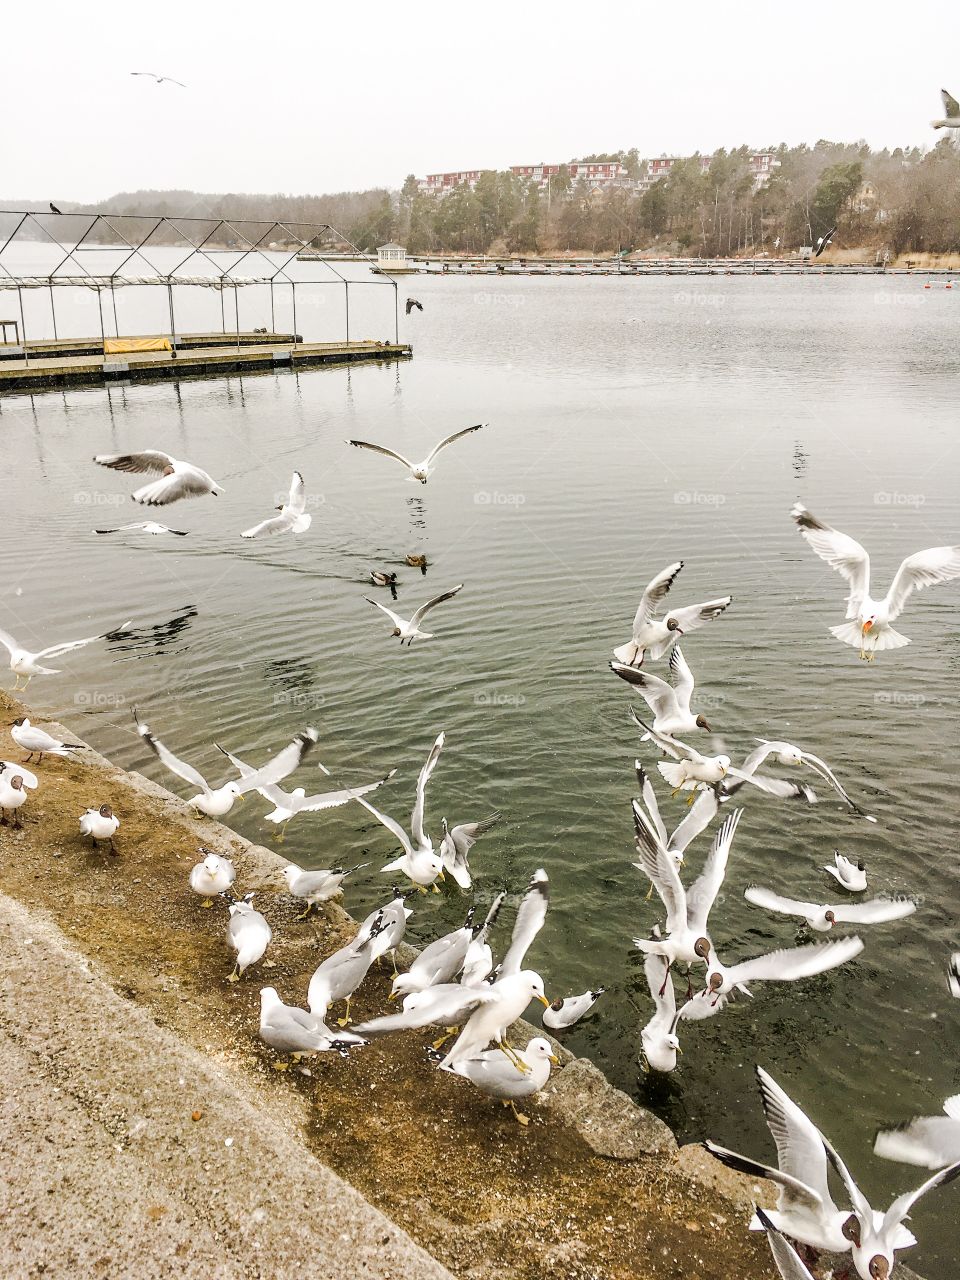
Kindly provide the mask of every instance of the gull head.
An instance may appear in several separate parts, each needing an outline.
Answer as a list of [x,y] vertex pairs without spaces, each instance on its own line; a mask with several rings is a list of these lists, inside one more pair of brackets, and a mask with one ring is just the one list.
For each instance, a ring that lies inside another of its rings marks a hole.
[[787,746],[784,750],[779,753],[777,757],[779,763],[783,765],[798,766],[802,765],[802,757],[798,749],[792,746]]
[[106,819],[109,819],[113,817],[113,812],[111,807],[107,804],[102,804],[98,811],[100,816]]
[[11,779],[10,784],[11,789],[18,791],[23,790],[24,781],[22,775],[16,775]]
[[401,637],[402,633],[400,628],[395,627],[391,633],[393,637]]
[[870,1262],[868,1268],[871,1280],[887,1280],[890,1274],[890,1263],[886,1256],[882,1255],[875,1255]]
[[17,727],[30,728],[30,722],[28,718],[24,717],[19,717],[12,722],[12,727]]
[[547,1039],[543,1037],[534,1037],[527,1043],[524,1054],[527,1058],[545,1060],[555,1065],[559,1065],[559,1059],[554,1053],[552,1047]]
[[841,1229],[843,1236],[851,1242],[856,1247],[860,1247],[861,1235],[861,1226],[859,1218],[855,1213],[851,1213],[843,1223]]
[[702,714],[698,714],[695,722],[697,727],[711,732],[711,727],[704,716]]
[[720,755],[716,757],[716,764],[722,776],[725,776],[731,764],[731,757],[724,755]]
[[546,1008],[550,1008],[550,1003],[547,999],[544,992],[544,985],[541,976],[534,971],[522,971],[517,977],[525,979],[529,990],[531,999],[536,999]]
[[697,956],[704,961],[708,961],[711,949],[711,944],[710,939],[705,936],[702,936],[696,940],[694,947],[694,951]]
[[677,634],[682,636],[683,632],[677,619],[673,617],[669,617],[665,620],[665,624],[668,631],[677,633]]
[[824,914],[824,918],[828,925],[832,927],[836,922],[835,914],[832,909],[827,909]]
[[261,989],[260,996],[261,1012],[267,1011],[266,1010],[281,1003],[279,996],[275,988],[269,986]]
[[203,867],[208,876],[213,877],[219,873],[222,867],[221,860],[217,854],[208,854],[203,861]]
[[722,987],[724,980],[723,974],[718,971],[713,971],[709,976],[707,987],[710,992],[717,992]]
[[284,867],[282,872],[287,882],[288,886],[292,886],[293,880],[301,874],[301,868],[293,864],[289,864],[288,866]]
[[391,1000],[395,1000],[405,995],[412,995],[416,989],[416,979],[412,977],[409,973],[401,973],[394,979],[391,992],[388,998]]

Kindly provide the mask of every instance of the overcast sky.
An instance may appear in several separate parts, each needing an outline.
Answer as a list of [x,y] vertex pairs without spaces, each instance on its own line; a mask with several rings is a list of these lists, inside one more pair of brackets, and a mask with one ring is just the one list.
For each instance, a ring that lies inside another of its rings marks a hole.
[[[960,8],[926,2],[797,6],[691,0],[679,5],[524,0],[457,6],[450,3],[276,4],[164,4],[35,2],[4,6],[0,197],[90,201],[124,190],[179,187],[209,192],[320,192],[400,185],[406,173],[562,160],[593,151],[637,146],[642,156],[712,150],[721,146],[865,139],[874,146],[934,143],[929,120],[940,113],[940,85],[960,96]],[[186,90],[129,75],[134,70],[158,71],[186,82]],[[816,29],[800,17],[803,11],[822,16]]]

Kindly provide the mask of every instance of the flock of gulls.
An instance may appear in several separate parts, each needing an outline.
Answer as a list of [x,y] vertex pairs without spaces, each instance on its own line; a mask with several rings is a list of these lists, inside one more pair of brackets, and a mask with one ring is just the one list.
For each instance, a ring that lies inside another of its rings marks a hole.
[[[603,987],[549,1002],[540,973],[526,965],[526,956],[545,922],[549,903],[548,872],[536,868],[516,910],[509,945],[497,961],[492,938],[507,896],[500,892],[481,920],[472,905],[460,926],[426,946],[406,973],[397,971],[396,955],[412,911],[408,903],[449,876],[462,891],[472,889],[472,848],[499,821],[500,813],[451,825],[442,817],[439,839],[430,834],[425,796],[446,741],[439,732],[418,774],[409,823],[404,825],[369,799],[396,771],[355,786],[314,793],[281,786],[318,746],[318,730],[307,726],[269,760],[252,763],[218,745],[224,770],[211,779],[175,754],[133,710],[141,744],[193,792],[188,802],[198,814],[220,819],[252,792],[272,806],[265,818],[280,828],[304,816],[355,802],[389,833],[398,855],[379,869],[393,879],[390,899],[367,916],[352,939],[318,965],[305,994],[305,1007],[285,1003],[271,985],[261,989],[259,1034],[282,1070],[313,1054],[331,1052],[347,1057],[374,1038],[436,1028],[427,1058],[509,1108],[522,1125],[529,1121],[516,1105],[543,1089],[558,1058],[545,1035],[512,1045],[507,1032],[534,1000],[544,1005],[543,1026],[561,1032],[592,1011]],[[653,762],[635,761],[638,793],[631,806],[639,869],[662,915],[646,936],[638,937],[653,1013],[640,1032],[644,1065],[653,1072],[674,1072],[689,1024],[719,1016],[770,982],[797,983],[847,964],[865,949],[857,929],[903,920],[917,909],[909,898],[868,897],[866,868],[839,854],[823,870],[830,878],[832,898],[800,901],[758,884],[746,888],[745,899],[762,912],[795,920],[825,938],[733,960],[711,922],[746,809],[729,805],[762,794],[777,803],[815,803],[814,780],[827,784],[852,814],[872,823],[825,760],[797,744],[764,738],[740,763],[693,745],[711,727],[698,708],[694,675],[680,644],[729,608],[730,595],[675,609],[667,606],[684,562],[677,561],[656,574],[643,593],[628,642],[616,648],[609,666],[646,704],[632,714]],[[917,1243],[905,1223],[918,1198],[960,1176],[960,1096],[946,1100],[942,1113],[877,1135],[877,1155],[937,1171],[882,1212],[871,1207],[829,1139],[760,1065],[756,1067],[761,1099],[778,1154],[775,1167],[707,1142],[714,1157],[743,1172],[772,1180],[780,1190],[776,1210],[758,1209],[750,1227],[767,1232],[778,1270],[788,1280],[810,1279],[820,1251],[847,1253],[862,1280],[888,1280],[898,1251]],[[790,513],[803,539],[848,585],[845,620],[830,630],[864,660],[911,643],[893,627],[916,591],[960,577],[960,547],[936,547],[906,557],[883,598],[871,596],[870,559],[864,547],[797,504]],[[202,848],[188,885],[204,907],[225,903],[233,982],[263,958],[272,940],[271,926],[251,900],[236,893],[236,869],[228,858]],[[137,503],[154,507],[224,491],[205,470],[159,451],[95,456],[94,462],[116,471],[156,476],[132,495]],[[21,762],[0,762],[0,824],[14,826],[40,779],[27,765],[83,751],[21,717],[10,727],[13,740],[26,755]],[[287,864],[283,875],[306,920],[370,862],[321,870]],[[0,630],[17,683],[58,672],[45,664],[89,644],[124,634],[128,622],[113,631],[31,652]],[[350,1002],[375,962],[391,957],[393,1013],[352,1024]],[[274,514],[241,533],[244,538],[302,534],[310,527],[303,476],[295,471],[287,499]],[[447,436],[419,463],[381,445],[353,439],[347,443],[400,461],[412,481],[426,484],[441,450],[484,426],[480,423]],[[431,638],[420,626],[428,612],[457,595],[460,583],[404,616],[366,597],[389,617],[401,645]],[[80,815],[80,835],[116,854],[118,816],[105,803]],[[688,803],[682,821],[669,832],[661,810],[657,779]],[[685,879],[687,849],[717,821],[698,877]],[[374,569],[370,582],[397,597],[397,574]],[[948,960],[948,991],[960,999],[960,952]],[[837,1205],[827,1181],[830,1168],[838,1175],[847,1205]],[[123,527],[186,536],[186,532],[147,522]],[[766,772],[770,764],[805,771],[799,780]]]

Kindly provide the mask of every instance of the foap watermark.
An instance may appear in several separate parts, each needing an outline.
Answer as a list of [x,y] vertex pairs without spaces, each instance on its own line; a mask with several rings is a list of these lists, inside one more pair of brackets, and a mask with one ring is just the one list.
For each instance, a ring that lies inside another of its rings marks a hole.
[[[307,510],[319,508],[325,504],[325,495],[313,493],[305,495],[304,509]],[[289,491],[282,491],[274,494],[274,504],[277,509],[284,506],[289,500]]]
[[480,707],[517,709],[525,705],[526,699],[524,695],[498,689],[485,689],[477,692],[474,696],[474,705]]
[[876,292],[873,299],[875,306],[895,308],[914,309],[924,305],[927,300],[924,296],[920,295],[889,292]]
[[125,695],[109,691],[85,689],[77,691],[74,695],[74,705],[78,708],[89,710],[115,709],[123,707],[128,703]]
[[524,505],[526,500],[524,494],[495,491],[479,491],[474,494],[474,505],[509,506],[518,507]]
[[903,707],[917,708],[927,703],[924,694],[895,690],[887,690],[874,693],[874,701],[876,705],[889,705]]
[[673,300],[676,305],[689,306],[705,310],[714,310],[719,309],[726,305],[727,298],[725,294],[717,293],[707,293],[680,291],[673,295]]
[[874,505],[920,508],[925,504],[926,499],[925,494],[898,492],[900,491],[878,491],[873,496]]
[[524,295],[505,292],[489,291],[480,291],[474,295],[474,304],[481,306],[501,306],[517,308],[524,305],[526,300]]
[[725,494],[714,492],[705,492],[697,490],[685,490],[675,492],[673,496],[673,502],[677,505],[706,506],[719,507],[726,503],[727,499]]
[[124,505],[128,500],[127,495],[89,491],[77,491],[73,496],[74,504],[80,506],[96,506],[112,507]]
[[301,710],[320,710],[325,704],[325,696],[319,693],[303,691],[280,691],[273,696],[273,706],[291,706]]

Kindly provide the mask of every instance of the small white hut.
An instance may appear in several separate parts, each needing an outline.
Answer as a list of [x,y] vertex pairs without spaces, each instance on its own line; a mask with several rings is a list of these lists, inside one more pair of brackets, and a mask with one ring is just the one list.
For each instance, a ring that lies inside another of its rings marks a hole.
[[394,243],[388,243],[377,248],[378,260],[378,266],[383,272],[398,271],[403,271],[407,269],[406,256],[406,248]]

